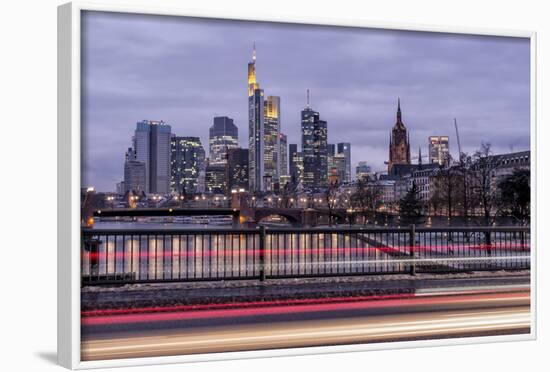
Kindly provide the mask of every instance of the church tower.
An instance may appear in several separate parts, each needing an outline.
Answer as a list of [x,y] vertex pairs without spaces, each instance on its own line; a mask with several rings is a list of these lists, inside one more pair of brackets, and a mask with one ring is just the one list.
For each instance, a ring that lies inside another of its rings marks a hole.
[[400,105],[400,100],[398,97],[397,117],[396,122],[392,129],[390,137],[389,152],[388,173],[390,173],[394,164],[411,164],[410,147],[409,138],[406,127],[402,121],[402,117]]

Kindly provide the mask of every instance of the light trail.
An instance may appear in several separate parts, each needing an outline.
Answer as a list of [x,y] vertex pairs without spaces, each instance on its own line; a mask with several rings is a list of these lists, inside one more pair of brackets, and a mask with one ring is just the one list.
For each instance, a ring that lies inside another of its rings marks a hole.
[[530,313],[528,305],[519,307],[503,307],[497,311],[484,309],[441,312],[429,312],[417,314],[361,317],[315,321],[307,321],[234,326],[212,329],[205,329],[159,335],[82,341],[82,360],[93,360],[191,354],[198,353],[235,351],[357,343],[394,341],[412,338],[424,338],[442,336],[474,335],[489,332],[496,332],[520,330],[527,331],[530,326]]
[[[362,260],[335,261],[313,262],[285,264],[276,264],[270,263],[273,268],[289,267],[293,266],[298,267],[310,266],[345,265],[355,264],[366,265],[397,264],[412,264],[446,262],[458,262],[485,261],[526,260],[530,260],[530,255],[525,255],[523,256],[502,256],[480,257],[450,257],[428,258],[422,258],[390,259]],[[249,265],[255,267],[258,265]]]
[[213,307],[196,310],[191,307],[183,306],[179,309],[174,311],[131,313],[106,313],[96,316],[85,316],[81,318],[81,325],[86,326],[123,324],[207,319],[214,318],[231,318],[267,315],[298,314],[303,313],[376,309],[394,307],[426,306],[459,305],[463,307],[481,303],[498,303],[520,305],[529,304],[530,294],[525,292],[518,292],[492,293],[468,292],[442,295],[418,296],[404,294],[377,300],[372,296],[360,298],[349,297],[347,298],[308,300],[301,302],[297,300],[269,304],[268,306],[243,306],[236,308],[219,308]]
[[[85,254],[92,260],[103,260],[108,257],[110,259],[120,259],[130,256],[145,259],[169,257],[186,257],[233,256],[253,256],[261,253],[260,249],[233,249],[224,245],[203,246],[190,248],[188,247],[178,247],[178,244],[173,244],[171,249],[162,247],[156,252],[141,252],[137,251],[123,252],[90,252]],[[495,252],[503,250],[508,251],[530,252],[530,244],[509,243],[511,244],[486,245],[482,244],[436,245],[396,246],[372,247],[308,247],[313,251],[320,253],[333,253],[337,252],[342,253],[362,253],[372,251],[379,251],[385,253],[402,253],[426,251],[432,251],[435,253],[441,253],[446,250],[461,253],[468,250],[486,251],[490,250]],[[304,250],[304,247],[288,248],[271,247],[265,249],[263,252],[270,255],[291,255]],[[149,251],[155,248],[147,247]],[[112,247],[107,250],[114,250]]]
[[292,305],[313,304],[344,302],[375,301],[394,299],[406,299],[415,297],[428,296],[432,297],[439,296],[455,296],[473,294],[486,294],[507,293],[523,291],[529,291],[530,285],[512,284],[514,285],[501,285],[496,288],[493,286],[480,286],[437,288],[423,288],[415,289],[415,293],[401,293],[378,295],[354,296],[343,297],[339,296],[319,298],[307,298],[233,302],[184,305],[156,306],[113,309],[86,310],[81,312],[81,318],[121,315],[126,314],[135,314],[165,312],[172,312],[221,309],[241,308],[262,307]]
[[403,293],[401,294],[377,295],[365,296],[343,297],[318,298],[290,299],[266,301],[231,302],[227,303],[200,304],[194,305],[182,305],[158,307],[150,307],[123,309],[93,310],[80,312],[82,317],[109,316],[123,314],[160,312],[186,311],[201,310],[209,310],[235,308],[264,307],[273,306],[326,303],[335,302],[375,300],[401,299],[414,297],[413,293]]
[[139,307],[115,309],[104,309],[81,311],[81,317],[85,318],[92,317],[147,313],[184,311],[240,308],[261,307],[291,305],[308,304],[316,304],[342,302],[366,301],[367,300],[376,301],[392,299],[403,299],[424,296],[460,295],[473,294],[513,292],[529,290],[530,285],[513,284],[515,285],[501,285],[497,288],[490,286],[451,287],[447,288],[423,288],[415,289],[415,293],[402,293],[378,295],[354,296],[342,297],[338,296],[321,298],[309,298],[235,302],[182,305],[160,306]]

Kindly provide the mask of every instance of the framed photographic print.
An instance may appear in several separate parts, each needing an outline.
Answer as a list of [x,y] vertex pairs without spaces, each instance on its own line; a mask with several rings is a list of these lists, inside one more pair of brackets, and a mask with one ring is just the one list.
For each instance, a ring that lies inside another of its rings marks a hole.
[[535,336],[533,273],[535,258],[534,204],[535,66],[535,33],[417,27],[307,18],[278,18],[251,14],[231,15],[106,4],[73,2],[59,7],[58,240],[59,362],[69,368],[116,366],[531,339]]

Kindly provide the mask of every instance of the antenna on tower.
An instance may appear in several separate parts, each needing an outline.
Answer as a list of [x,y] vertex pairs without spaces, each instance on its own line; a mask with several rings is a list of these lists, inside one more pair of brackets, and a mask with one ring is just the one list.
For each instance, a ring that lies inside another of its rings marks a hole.
[[307,108],[310,108],[310,91],[311,90],[307,89]]
[[254,62],[256,59],[256,49],[255,40],[253,43],[253,55],[252,57]]

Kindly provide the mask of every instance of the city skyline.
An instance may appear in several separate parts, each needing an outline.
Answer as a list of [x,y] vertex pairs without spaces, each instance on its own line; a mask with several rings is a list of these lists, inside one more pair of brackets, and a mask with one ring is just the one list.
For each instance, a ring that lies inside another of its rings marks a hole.
[[[306,105],[305,90],[311,89],[313,106],[329,124],[328,143],[349,142],[353,148],[351,169],[361,161],[367,161],[374,171],[384,170],[387,159],[388,134],[394,123],[397,96],[401,97],[404,121],[410,134],[412,149],[422,148],[427,153],[429,135],[447,135],[450,139],[450,152],[456,157],[453,117],[459,121],[463,151],[472,152],[482,140],[492,143],[495,153],[529,149],[529,39],[422,33],[418,32],[326,27],[153,16],[88,13],[84,16],[83,123],[83,185],[93,185],[99,190],[112,190],[121,179],[124,157],[136,122],[145,119],[162,120],[173,127],[172,132],[179,136],[198,136],[205,144],[214,116],[230,116],[240,130],[239,145],[247,149],[246,64],[250,58],[251,45],[255,40],[258,51],[257,74],[268,94],[282,97],[281,132],[287,135],[287,144],[300,143],[300,113]],[[323,42],[323,48],[311,48],[314,40]],[[334,46],[343,55],[336,55],[326,46]],[[101,36],[109,31],[109,40]],[[106,59],[110,51],[115,58]]]

